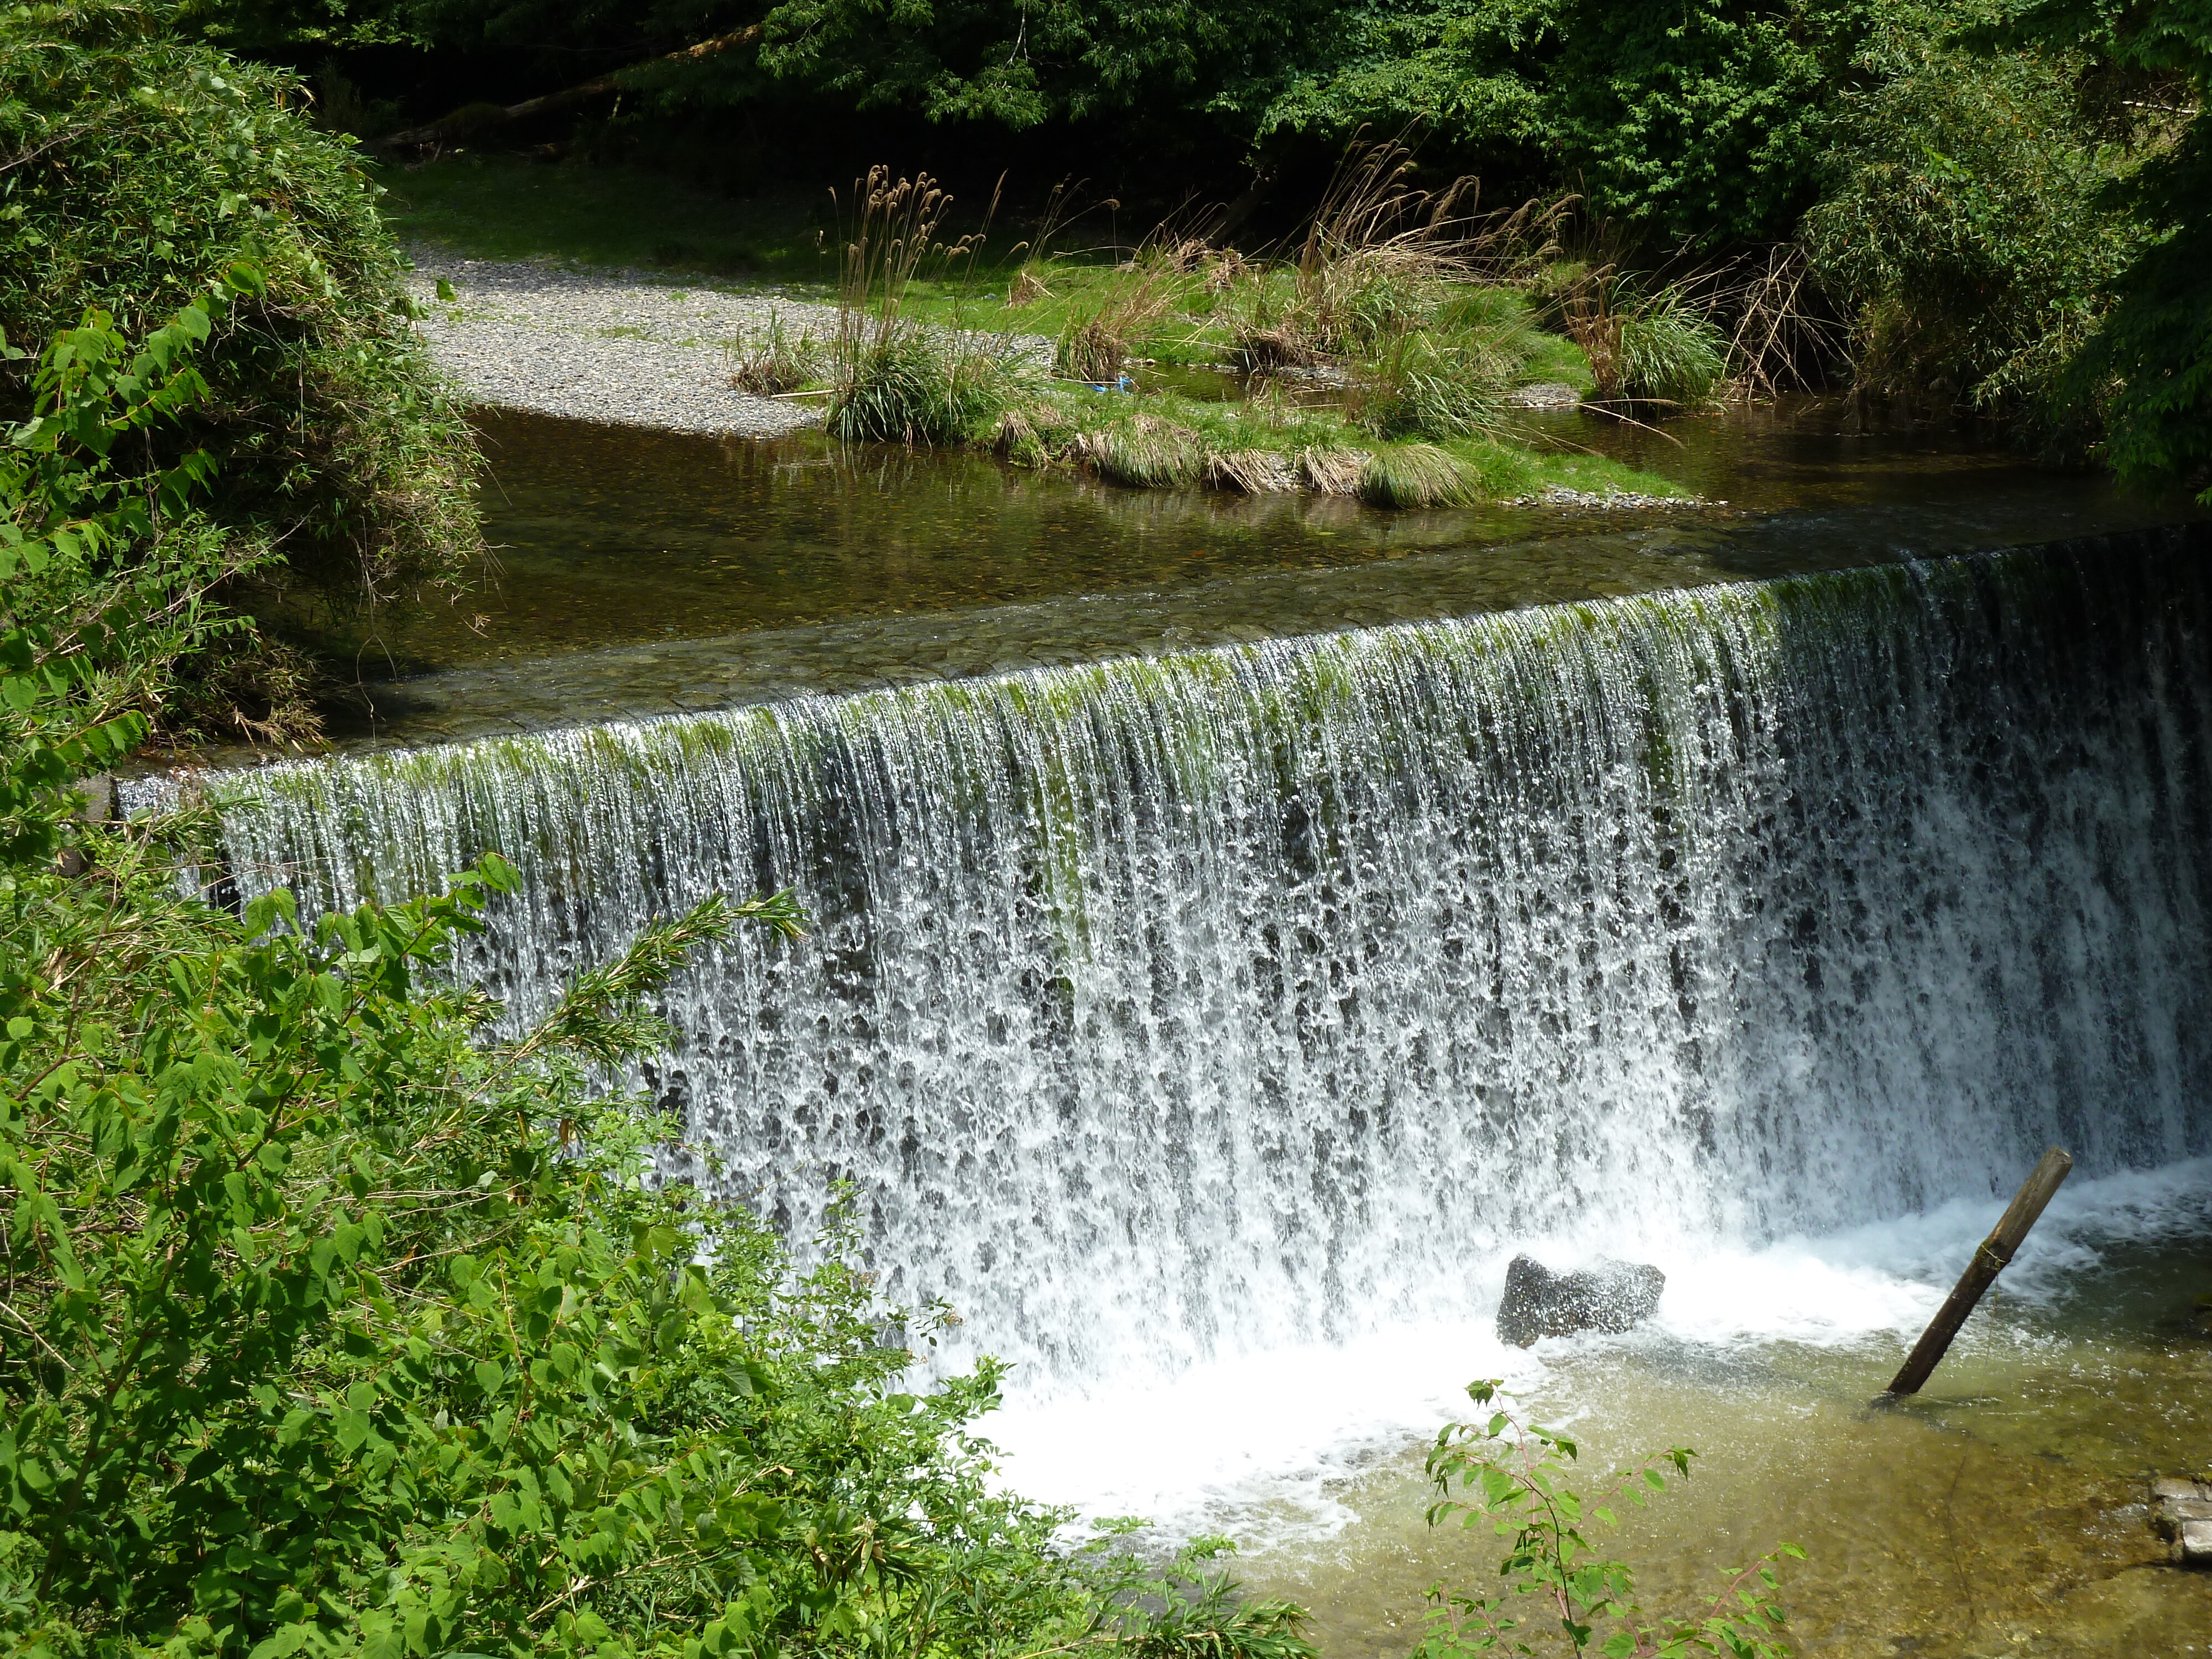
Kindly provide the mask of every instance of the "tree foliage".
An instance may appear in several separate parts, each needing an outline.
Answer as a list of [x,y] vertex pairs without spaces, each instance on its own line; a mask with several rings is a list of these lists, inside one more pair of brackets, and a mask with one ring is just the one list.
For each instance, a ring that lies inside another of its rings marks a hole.
[[[250,259],[260,280],[210,319],[216,349],[204,358],[206,390],[181,419],[143,437],[167,459],[199,451],[221,465],[225,486],[205,518],[265,580],[353,604],[467,567],[480,546],[467,489],[474,464],[471,441],[411,327],[398,254],[350,144],[310,123],[296,80],[179,37],[165,10],[123,0],[67,0],[0,8],[0,329],[12,340],[46,340],[95,307],[132,338],[161,325],[222,270]],[[21,419],[35,395],[22,361],[0,374],[0,415]]]
[[1259,129],[1341,136],[1366,123],[1417,125],[1471,161],[1516,160],[1523,173],[1561,180],[1585,191],[1597,210],[1668,240],[1708,243],[1785,236],[1815,191],[1823,117],[1842,88],[1845,70],[1879,9],[1869,0],[1692,0],[1692,3],[1597,3],[1595,0],[1449,0],[1444,5],[1371,1],[1348,11],[1340,44],[1281,88],[1257,116]]
[[2112,284],[2140,239],[2135,220],[2114,205],[2110,187],[2134,165],[2131,147],[2098,130],[2081,106],[2081,57],[2027,52],[1983,53],[1891,35],[1869,58],[1882,73],[1838,112],[1829,187],[1805,220],[1804,237],[1819,271],[1855,318],[1856,374],[1863,386],[1890,394],[1932,391],[1984,411],[2016,411],[2046,436],[2079,422],[2066,383],[2072,364],[2101,324]]
[[2152,0],[2124,8],[2108,0],[2032,0],[2009,21],[2012,35],[2046,42],[2086,41],[2108,64],[2131,78],[2136,109],[2151,118],[2154,149],[2140,167],[2107,187],[2103,200],[2133,215],[2142,229],[2140,242],[2112,285],[2112,307],[2079,363],[2076,385],[2104,404],[2107,457],[2124,479],[2149,485],[2192,484],[2212,503],[2212,127],[2203,112],[2212,94],[2212,4],[2206,0]]

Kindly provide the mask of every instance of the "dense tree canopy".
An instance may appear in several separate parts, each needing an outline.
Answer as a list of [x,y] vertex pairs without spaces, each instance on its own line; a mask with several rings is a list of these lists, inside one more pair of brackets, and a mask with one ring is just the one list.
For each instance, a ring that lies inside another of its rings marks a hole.
[[2212,93],[2212,0],[2160,0],[2124,7],[2103,0],[2040,0],[2014,21],[2014,33],[2052,46],[2087,40],[2102,60],[2131,76],[2132,106],[2158,125],[2161,141],[2141,168],[2106,187],[2105,201],[2130,210],[2142,226],[2142,246],[2113,283],[2114,304],[2082,356],[2077,373],[2090,395],[2104,398],[2111,435],[2106,453],[2121,477],[2144,483],[2198,483],[2212,502],[2212,128],[2203,111]]

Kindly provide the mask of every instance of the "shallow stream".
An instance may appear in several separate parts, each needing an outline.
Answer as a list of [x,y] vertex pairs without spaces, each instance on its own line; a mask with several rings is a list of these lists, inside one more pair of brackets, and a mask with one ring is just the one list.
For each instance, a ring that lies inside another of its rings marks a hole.
[[663,434],[491,410],[479,417],[492,467],[483,498],[497,567],[460,598],[389,613],[324,647],[368,684],[343,738],[412,743],[956,677],[1970,550],[2172,522],[2186,505],[2128,499],[2096,478],[2051,474],[1960,432],[1869,425],[1835,403],[1808,401],[1675,421],[1663,434],[1571,412],[1525,417],[1545,441],[1606,454],[1671,478],[1712,504],[1697,508],[1599,512],[1541,507],[1391,513],[1342,498],[1134,489],[1021,471],[976,456],[842,449],[815,435],[769,442]]

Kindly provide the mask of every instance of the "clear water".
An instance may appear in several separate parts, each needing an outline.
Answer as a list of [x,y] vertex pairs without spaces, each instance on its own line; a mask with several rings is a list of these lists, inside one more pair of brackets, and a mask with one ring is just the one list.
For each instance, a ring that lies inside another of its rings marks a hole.
[[322,648],[365,685],[339,730],[348,741],[427,742],[1004,671],[1936,555],[2169,522],[2196,511],[2185,503],[2134,501],[2094,478],[2050,474],[1954,433],[1858,429],[1848,408],[1810,403],[1674,421],[1665,437],[1576,415],[1530,416],[1555,442],[1617,454],[1726,506],[1596,514],[1546,507],[1388,513],[1341,499],[1133,490],[959,456],[839,449],[815,439],[768,445],[501,414],[481,417],[492,469],[483,501],[501,569],[466,595],[377,617],[368,635],[322,636]]
[[1500,1347],[1490,1329],[1503,1261],[1468,1261],[1468,1303],[1459,1317],[1398,1325],[1345,1346],[1318,1345],[1197,1367],[1166,1385],[1013,1405],[996,1430],[1016,1482],[1091,1512],[1162,1514],[1179,1530],[1220,1528],[1240,1539],[1249,1584],[1315,1607],[1322,1650],[1334,1659],[1402,1655],[1417,1638],[1430,1585],[1480,1586],[1495,1572],[1498,1551],[1486,1537],[1428,1528],[1419,1446],[1441,1424],[1472,1413],[1461,1387],[1473,1377],[1504,1378],[1532,1415],[1580,1437],[1585,1492],[1602,1490],[1620,1463],[1677,1443],[1699,1451],[1692,1477],[1603,1538],[1637,1568],[1648,1607],[1687,1612],[1717,1587],[1722,1572],[1786,1540],[1806,1546],[1810,1559],[1786,1568],[1786,1603],[1806,1654],[2174,1656],[2212,1650],[2212,1578],[2174,1569],[2149,1524],[2145,1477],[2204,1465],[2212,1444],[2212,1334],[2197,1300],[2212,1291],[2212,1168],[2201,1160],[2071,1182],[1922,1395],[1893,1409],[1869,1405],[1999,1210],[2001,1200],[1954,1200],[1926,1213],[1747,1249],[1716,1243],[1654,1253],[1670,1277],[1655,1325],[1626,1339],[1546,1340],[1528,1352]]

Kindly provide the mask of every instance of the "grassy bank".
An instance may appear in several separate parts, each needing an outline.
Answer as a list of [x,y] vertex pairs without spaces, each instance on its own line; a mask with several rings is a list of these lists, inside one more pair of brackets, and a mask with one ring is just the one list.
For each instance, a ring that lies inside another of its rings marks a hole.
[[[1647,418],[1706,399],[1724,368],[1716,331],[1680,304],[1638,322],[1609,299],[1619,288],[1559,258],[1553,222],[1538,214],[1479,217],[1405,185],[1402,153],[1383,147],[1354,154],[1298,245],[1258,254],[1164,227],[1135,248],[1087,246],[1079,228],[963,222],[942,191],[881,172],[842,198],[726,200],[634,171],[461,155],[384,177],[394,231],[470,255],[640,267],[835,305],[835,316],[805,309],[732,346],[733,383],[760,394],[820,396],[832,434],[849,440],[988,449],[1020,465],[1080,469],[1128,486],[1322,490],[1392,507],[1438,506],[1544,493],[1680,495],[1668,483],[1540,435],[1523,407],[1528,386],[1550,385]],[[1638,356],[1634,343],[1673,327],[1672,346]]]

